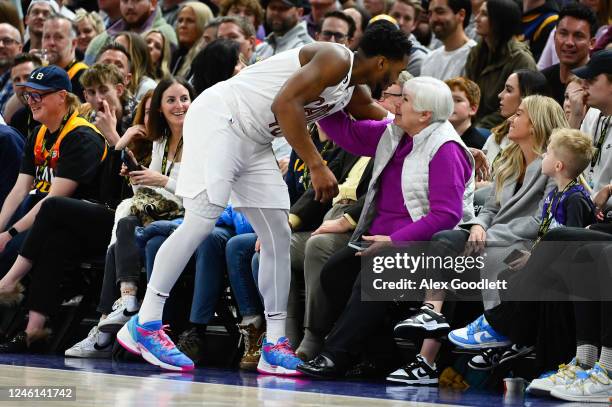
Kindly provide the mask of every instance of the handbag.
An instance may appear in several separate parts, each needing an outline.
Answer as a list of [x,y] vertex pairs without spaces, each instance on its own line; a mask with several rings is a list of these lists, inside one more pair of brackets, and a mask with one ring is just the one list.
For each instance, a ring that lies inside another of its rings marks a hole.
[[138,217],[141,224],[145,227],[153,221],[162,220],[170,220],[184,216],[184,208],[175,201],[167,198],[161,194],[150,188],[146,187],[142,187],[137,190],[132,199],[131,214]]

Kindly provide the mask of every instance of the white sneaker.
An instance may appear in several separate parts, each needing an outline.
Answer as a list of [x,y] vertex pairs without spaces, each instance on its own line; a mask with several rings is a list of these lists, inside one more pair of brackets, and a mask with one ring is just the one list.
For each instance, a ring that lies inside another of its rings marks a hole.
[[112,307],[113,311],[104,319],[99,322],[98,327],[101,332],[110,333],[117,333],[121,328],[132,316],[138,314],[138,309],[132,312],[128,311],[124,303],[121,297],[116,300]]
[[551,390],[550,395],[554,397],[562,400],[578,402],[589,402],[612,403],[612,381],[609,377],[607,371],[597,362],[593,368],[585,372],[580,373],[574,382],[566,386],[557,386]]
[[97,341],[99,333],[98,327],[94,326],[90,331],[87,337],[70,348],[65,351],[65,356],[69,357],[88,358],[109,358],[112,353],[113,343],[112,339],[106,346],[102,347],[97,344]]
[[565,386],[571,384],[576,380],[578,372],[585,372],[585,370],[580,367],[576,358],[575,358],[568,364],[561,364],[558,371],[554,373],[546,373],[531,382],[527,388],[526,391],[532,394],[542,396],[549,396],[552,389],[556,386]]

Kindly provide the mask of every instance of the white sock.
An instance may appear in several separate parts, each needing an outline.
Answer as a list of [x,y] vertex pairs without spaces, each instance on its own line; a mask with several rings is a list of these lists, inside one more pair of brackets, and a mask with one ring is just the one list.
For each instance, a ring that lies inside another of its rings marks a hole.
[[612,348],[606,347],[604,347],[606,346],[602,347],[599,362],[600,365],[607,370],[609,375],[612,375]]
[[108,345],[112,339],[112,334],[99,331],[98,334],[96,342],[98,346],[104,347]]
[[160,292],[149,285],[146,292],[139,315],[138,321],[140,325],[153,321],[157,321],[162,319],[164,304],[169,295],[169,294]]
[[598,349],[595,345],[582,342],[579,342],[577,348],[576,356],[580,365],[589,369],[592,368],[597,360],[598,353]]
[[276,313],[266,313],[266,338],[267,342],[271,343],[276,344],[280,338],[285,336],[285,327],[287,312],[280,312]]
[[261,315],[252,315],[248,316],[243,316],[240,324],[243,325],[247,326],[251,323],[257,329],[261,328],[261,327],[263,323],[263,319]]
[[123,300],[123,304],[125,305],[127,311],[129,312],[133,312],[137,310],[138,310],[138,301],[136,296],[134,295],[122,295]]

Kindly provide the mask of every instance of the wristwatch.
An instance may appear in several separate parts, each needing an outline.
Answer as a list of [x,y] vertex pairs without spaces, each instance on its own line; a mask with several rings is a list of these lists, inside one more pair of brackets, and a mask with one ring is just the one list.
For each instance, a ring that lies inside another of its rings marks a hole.
[[16,228],[12,227],[7,230],[7,231],[11,237],[12,238],[19,234],[19,233]]

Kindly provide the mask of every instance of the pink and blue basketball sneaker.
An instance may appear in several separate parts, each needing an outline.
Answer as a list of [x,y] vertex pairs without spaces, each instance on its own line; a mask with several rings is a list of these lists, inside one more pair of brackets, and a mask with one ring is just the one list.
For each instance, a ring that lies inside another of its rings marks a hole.
[[193,361],[181,352],[178,349],[165,332],[161,321],[153,321],[140,325],[138,321],[138,315],[134,315],[121,329],[117,335],[117,340],[125,349],[134,354],[140,355],[148,362],[167,370],[178,371],[189,371],[194,369],[194,365]]
[[296,370],[297,365],[301,364],[302,362],[295,354],[287,338],[285,337],[281,337],[276,344],[270,343],[264,337],[261,355],[257,368],[259,373],[270,374],[285,376],[299,376],[303,374]]

